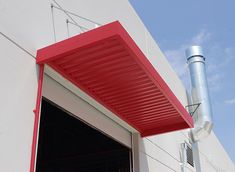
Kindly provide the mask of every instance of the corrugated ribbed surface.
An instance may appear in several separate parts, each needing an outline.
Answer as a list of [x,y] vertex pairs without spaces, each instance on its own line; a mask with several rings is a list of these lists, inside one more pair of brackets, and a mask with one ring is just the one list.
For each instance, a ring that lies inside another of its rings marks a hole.
[[[179,102],[166,84],[153,68],[146,58],[126,32],[117,21],[110,24],[94,30],[69,39],[66,44],[66,40],[38,51],[37,63],[46,63],[54,69],[106,107],[139,131],[144,136],[166,132],[186,128],[193,126],[191,118]],[[86,35],[88,37],[94,37],[94,42],[88,38],[87,44],[84,43]],[[55,49],[59,49],[63,53],[59,53]],[[61,50],[64,43],[64,51]],[[72,48],[73,44],[76,47]],[[78,43],[84,41],[79,45]]]

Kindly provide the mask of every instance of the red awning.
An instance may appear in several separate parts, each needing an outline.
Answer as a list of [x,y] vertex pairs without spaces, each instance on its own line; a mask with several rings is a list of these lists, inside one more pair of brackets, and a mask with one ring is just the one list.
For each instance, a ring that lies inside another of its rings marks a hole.
[[79,35],[38,50],[37,55],[37,64],[47,64],[60,74],[65,78],[84,91],[93,98],[140,132],[142,136],[147,136],[186,128],[193,127],[193,121],[191,117],[158,73],[119,22],[113,22]]

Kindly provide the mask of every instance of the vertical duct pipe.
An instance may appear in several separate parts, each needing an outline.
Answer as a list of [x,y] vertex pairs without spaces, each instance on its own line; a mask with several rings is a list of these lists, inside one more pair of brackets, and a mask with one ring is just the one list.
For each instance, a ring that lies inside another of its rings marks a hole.
[[205,67],[205,58],[203,54],[202,48],[199,46],[190,46],[186,51],[186,56],[191,78],[191,95],[192,103],[195,104],[200,104],[198,108],[195,112],[193,116],[194,121],[195,123],[195,127],[192,131],[192,138],[194,142],[196,142],[205,137],[209,135],[212,129],[213,124],[212,119],[212,110],[209,96],[208,89],[206,74]]

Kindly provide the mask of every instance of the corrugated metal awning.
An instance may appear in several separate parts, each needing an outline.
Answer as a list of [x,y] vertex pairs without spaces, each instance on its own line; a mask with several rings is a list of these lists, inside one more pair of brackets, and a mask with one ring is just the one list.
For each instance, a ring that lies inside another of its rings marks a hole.
[[79,35],[38,50],[37,55],[37,64],[47,64],[64,77],[92,97],[97,101],[140,132],[142,136],[147,136],[186,128],[193,127],[193,121],[191,117],[164,81],[145,56],[119,22],[113,22]]

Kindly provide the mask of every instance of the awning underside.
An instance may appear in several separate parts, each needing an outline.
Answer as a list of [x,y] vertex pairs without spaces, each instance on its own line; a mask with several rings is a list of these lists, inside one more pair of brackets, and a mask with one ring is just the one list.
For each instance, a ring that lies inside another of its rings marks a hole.
[[85,92],[122,119],[140,132],[142,136],[147,136],[186,128],[193,127],[192,119],[185,109],[164,81],[150,63],[125,30],[118,21],[109,24],[60,42],[39,50],[37,56],[37,63],[42,64],[47,64],[63,76]]

